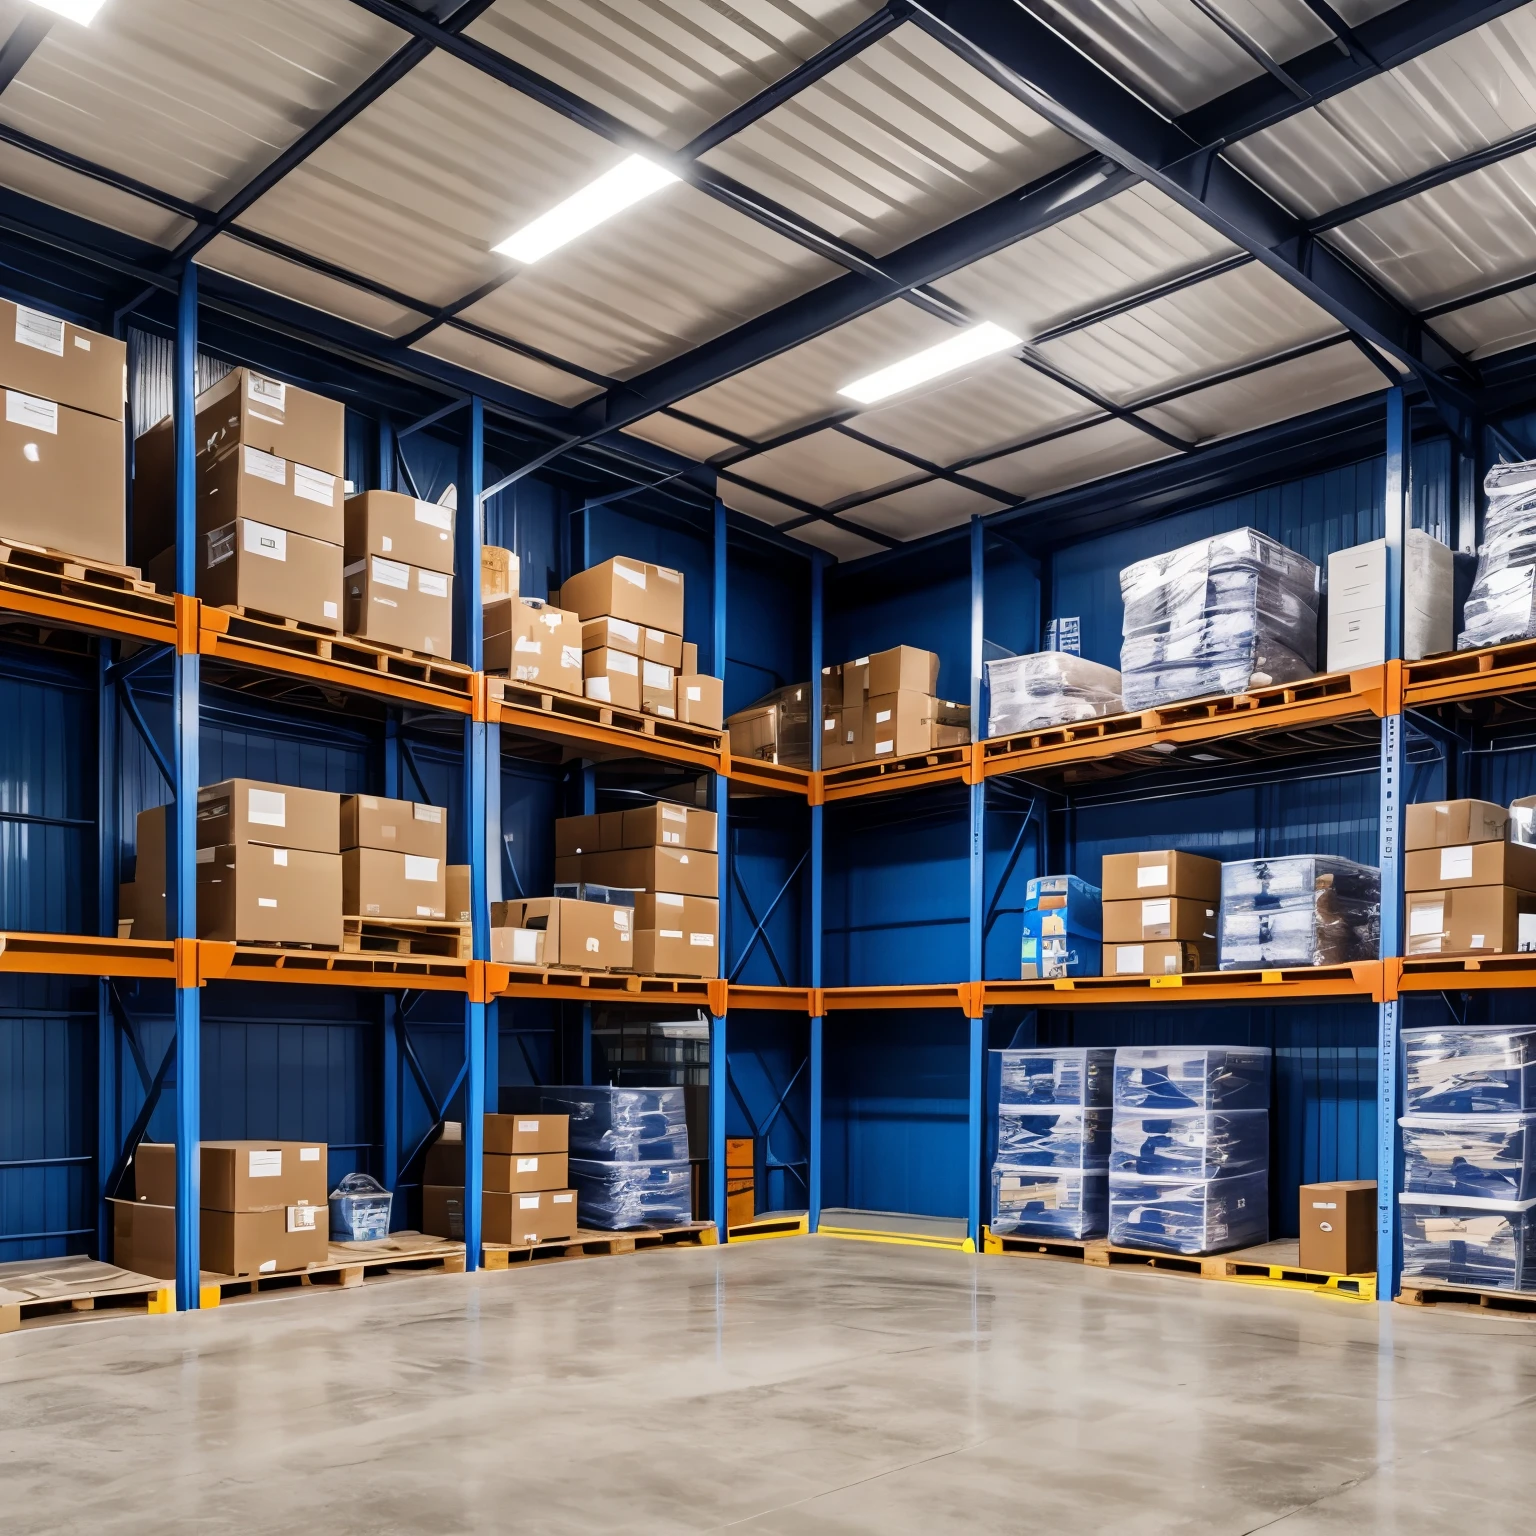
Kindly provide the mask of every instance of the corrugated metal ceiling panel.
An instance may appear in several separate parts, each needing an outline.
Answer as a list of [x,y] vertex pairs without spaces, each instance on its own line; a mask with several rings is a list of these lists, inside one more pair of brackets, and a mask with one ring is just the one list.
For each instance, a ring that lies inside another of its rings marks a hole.
[[998,511],[1008,504],[1005,498],[991,498],[941,480],[933,480],[839,513],[840,518],[902,540],[918,538],[966,523],[972,515]]
[[1525,344],[1536,343],[1536,288],[1526,288],[1449,313],[1431,322],[1433,329],[1453,347],[1475,360]]
[[1266,267],[1250,263],[1041,346],[1040,354],[1077,379],[1122,402],[1260,359],[1339,331],[1337,322]]
[[193,223],[144,200],[118,191],[94,179],[66,169],[7,144],[0,144],[0,184],[50,205],[169,249],[193,229]]
[[1536,120],[1536,5],[1531,5],[1462,36],[1385,75],[1379,76],[1233,146],[1228,153],[1239,166],[1299,215],[1316,216],[1529,128]]
[[1486,168],[1340,227],[1327,236],[1413,306],[1420,309],[1465,296],[1530,270],[1536,260],[1536,244],[1532,231],[1532,209],[1536,207],[1536,151]]
[[679,402],[685,412],[746,437],[765,440],[852,405],[836,391],[861,376],[954,334],[952,325],[904,301],[894,301]]
[[813,521],[791,531],[787,536],[832,554],[839,561],[852,560],[880,552],[884,546],[862,537],[845,527],[823,521]]
[[907,23],[711,152],[705,161],[857,246],[877,254],[885,253],[1079,157],[1084,149],[915,26]]
[[1014,498],[1039,497],[1171,456],[1172,450],[1128,423],[1111,420],[977,466],[969,474]]
[[1166,430],[1198,444],[1228,437],[1385,389],[1386,379],[1352,342],[1345,342],[1182,397],[1163,406],[1144,409],[1140,414]]
[[549,259],[517,271],[505,285],[463,313],[466,318],[596,372],[623,377],[652,367],[837,275],[841,269],[686,184],[671,186]]
[[906,462],[829,428],[804,437],[731,466],[742,476],[768,488],[782,491],[820,507],[844,497],[916,479],[923,473]]
[[188,200],[217,206],[405,44],[405,35],[344,0],[124,0],[104,5],[89,28],[58,22],[0,99],[0,120],[52,144]]
[[718,484],[718,494],[726,506],[774,526],[793,521],[805,515],[802,511],[779,500],[748,487],[740,485],[722,476]]
[[1237,248],[1150,185],[1141,185],[939,280],[931,286],[971,311],[1026,336],[1233,254]]
[[656,413],[624,429],[626,433],[696,460],[703,461],[738,446],[730,439],[707,431],[662,413]]
[[452,327],[444,326],[429,333],[413,346],[413,350],[450,362],[563,405],[576,405],[600,392],[597,386],[542,362]]
[[941,465],[1027,439],[1091,414],[1095,408],[1075,394],[1009,356],[993,360],[968,375],[853,419],[858,431]]
[[679,3],[674,0],[500,0],[467,34],[530,67],[670,148],[678,148],[878,10],[880,0],[738,0],[732,5]]

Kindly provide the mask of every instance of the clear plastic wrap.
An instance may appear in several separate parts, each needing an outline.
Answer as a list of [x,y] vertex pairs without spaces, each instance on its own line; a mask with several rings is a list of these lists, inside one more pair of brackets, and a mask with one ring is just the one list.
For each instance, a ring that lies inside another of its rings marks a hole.
[[1536,1113],[1505,1115],[1488,1114],[1408,1116],[1400,1120],[1404,1158],[1404,1191],[1455,1198],[1468,1197],[1517,1202],[1536,1197]]
[[1047,1169],[1104,1169],[1109,1162],[1112,1112],[1108,1107],[1086,1108],[1043,1108],[999,1105],[997,1163],[1036,1171]]
[[682,1087],[561,1086],[541,1089],[541,1106],[545,1111],[569,1115],[569,1151],[573,1158],[660,1162],[688,1158],[689,1152],[684,1095]]
[[1400,1194],[1404,1277],[1501,1290],[1522,1291],[1536,1289],[1536,1200],[1509,1202],[1465,1200],[1442,1201],[1431,1195]]
[[1163,1113],[1180,1110],[1268,1110],[1272,1052],[1265,1046],[1165,1046],[1119,1047],[1115,1053],[1113,1102],[1117,1112]]
[[1536,1109],[1536,1025],[1513,1027],[1475,1027],[1405,1031],[1406,1080],[1405,1107],[1409,1115],[1440,1114],[1452,1115],[1507,1114]]
[[1119,671],[1065,652],[1049,651],[987,661],[986,672],[989,690],[988,737],[996,737],[1119,713],[1124,709]]
[[607,1230],[654,1225],[686,1224],[692,1220],[692,1165],[685,1158],[668,1161],[612,1161],[571,1157],[568,1167],[571,1186],[577,1191],[579,1219],[582,1226]]
[[1119,573],[1124,608],[1121,671],[1123,701],[1129,711],[1212,693],[1227,694],[1310,676],[1316,671],[1319,569],[1310,561],[1252,529],[1244,527],[1130,565]]
[[1235,1177],[1200,1181],[1149,1179],[1130,1174],[1109,1174],[1109,1239],[1113,1244],[1184,1254],[1200,1254],[1264,1243],[1268,1238],[1268,1204],[1267,1171]]
[[1111,1048],[1034,1047],[999,1050],[999,1104],[1100,1106],[1112,1103],[1115,1050]]
[[1223,863],[1217,962],[1221,970],[1335,964],[1376,958],[1379,944],[1379,870],[1341,858],[1314,854]]
[[1474,582],[1464,608],[1464,627],[1456,643],[1461,651],[1536,636],[1536,591],[1532,591],[1536,568],[1536,461],[1496,464],[1487,474],[1483,485],[1487,498],[1484,532]]
[[1199,1181],[1235,1177],[1267,1170],[1269,1149],[1268,1112],[1258,1109],[1207,1112],[1191,1110],[1152,1114],[1120,1109],[1115,1110],[1109,1166],[1112,1173],[1137,1175],[1147,1178]]
[[389,1237],[392,1193],[370,1175],[359,1171],[344,1176],[329,1196],[330,1238],[336,1241],[376,1241]]
[[1103,1235],[1107,1228],[1108,1176],[1101,1171],[1046,1172],[995,1165],[992,1174],[991,1232],[1006,1235],[1023,1235],[1063,1239],[1082,1239]]

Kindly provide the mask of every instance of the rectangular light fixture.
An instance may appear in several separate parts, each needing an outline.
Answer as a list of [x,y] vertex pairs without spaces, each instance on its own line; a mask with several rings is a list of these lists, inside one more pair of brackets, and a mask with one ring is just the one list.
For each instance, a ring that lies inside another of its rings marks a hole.
[[837,393],[863,404],[871,404],[989,356],[1021,345],[1023,339],[990,322],[983,322],[958,333],[946,340],[844,386]]
[[629,207],[679,179],[673,172],[638,154],[630,156],[580,190],[494,247],[495,253],[507,255],[524,264],[533,263]]
[[103,5],[104,0],[34,0],[40,7],[83,25],[89,25]]

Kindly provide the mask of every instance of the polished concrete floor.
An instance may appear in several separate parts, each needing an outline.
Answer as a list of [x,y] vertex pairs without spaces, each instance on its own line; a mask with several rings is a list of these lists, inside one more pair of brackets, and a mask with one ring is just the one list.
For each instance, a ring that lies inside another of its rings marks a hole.
[[1343,1302],[1211,1282],[827,1239],[792,1240],[535,1266],[492,1275],[428,1278],[234,1305],[198,1316],[109,1320],[0,1337],[0,1532],[54,1533],[349,1533],[582,1532],[906,1533],[1255,1532],[1311,1536],[1382,1532],[1530,1533],[1535,1528],[1536,1322]]

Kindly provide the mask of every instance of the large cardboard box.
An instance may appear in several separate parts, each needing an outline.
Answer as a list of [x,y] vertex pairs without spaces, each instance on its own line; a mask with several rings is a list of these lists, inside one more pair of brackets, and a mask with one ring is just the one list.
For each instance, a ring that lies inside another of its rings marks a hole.
[[174,1206],[114,1198],[110,1202],[113,1214],[113,1262],[119,1267],[133,1273],[172,1280],[176,1278],[176,1231]]
[[198,573],[198,595],[209,605],[246,608],[336,632],[341,630],[344,594],[343,559],[341,546],[312,539],[272,525],[245,519],[206,532],[201,541],[201,567]]
[[236,1277],[303,1270],[313,1264],[325,1264],[329,1253],[329,1216],[327,1204],[260,1210],[227,1211],[204,1208],[200,1220],[200,1260],[204,1271]]
[[124,447],[122,422],[11,389],[4,389],[4,414],[0,421],[0,536],[109,564],[122,565],[126,559]]
[[584,691],[588,698],[623,709],[639,711],[642,705],[640,658],[625,652],[605,648],[583,653],[582,664]]
[[1404,858],[1405,888],[1408,892],[1459,887],[1508,885],[1517,889],[1536,891],[1536,847],[1506,842],[1481,842],[1448,847],[1418,849],[1408,852]]
[[443,572],[412,566],[376,554],[343,567],[346,631],[350,635],[434,657],[451,658],[453,646],[453,578]]
[[335,793],[237,778],[199,788],[197,800],[197,847],[252,843],[324,853],[340,852],[341,796]]
[[[168,870],[169,864],[167,806],[161,805],[138,813],[136,821],[136,847],[133,918],[135,939],[163,940],[169,937],[168,894]],[[131,915],[123,911],[120,901],[120,916]]]
[[580,646],[580,625],[574,614],[533,599],[512,597],[487,604],[484,610],[484,665],[487,672],[497,672],[543,689],[580,696],[583,691],[583,670]]
[[678,847],[713,853],[717,851],[717,814],[707,810],[660,801],[650,805],[621,812],[619,847],[625,849],[660,847]]
[[683,578],[677,571],[624,558],[618,556],[570,577],[561,588],[560,606],[575,611],[583,622],[605,616],[616,618],[677,635],[683,632],[684,597]]
[[630,889],[698,896],[718,896],[718,854],[665,846],[581,855],[556,861],[556,881],[563,882],[575,880]]
[[1103,902],[1103,939],[1110,944],[1168,941],[1215,942],[1218,907],[1215,903],[1179,897],[1159,897],[1137,900],[1107,901]]
[[62,318],[0,298],[0,386],[121,423],[125,415],[126,385],[126,343],[78,326]]
[[1536,894],[1499,885],[1481,885],[1454,889],[1411,891],[1406,896],[1406,954],[1413,955],[1476,953],[1508,953],[1536,950]]
[[198,849],[197,917],[199,938],[223,942],[307,945],[340,948],[342,937],[342,855],[249,844]]
[[723,682],[719,678],[684,671],[678,674],[676,680],[677,721],[714,730],[723,729]]
[[931,740],[930,745],[936,749],[965,745],[970,742],[970,705],[958,702],[935,699],[933,703]]
[[454,509],[394,492],[370,491],[347,498],[344,505],[344,549],[348,565],[377,555],[411,566],[452,576],[454,572]]
[[862,659],[862,664],[867,670],[866,690],[871,699],[881,695],[907,691],[932,696],[936,694],[939,671],[939,658],[935,653],[908,646],[899,646]]
[[569,1145],[569,1116],[565,1114],[540,1113],[488,1114],[483,1117],[484,1149],[486,1153],[508,1155],[551,1153],[567,1153]]
[[437,856],[425,856],[369,847],[351,847],[341,854],[343,915],[366,918],[447,921],[446,860]]
[[655,976],[682,976],[713,979],[719,975],[719,953],[717,936],[713,929],[691,930],[684,928],[636,929],[634,935],[634,968],[637,974]]
[[595,970],[628,970],[632,968],[632,909],[598,903],[550,897],[497,903],[492,908],[492,930],[541,928],[545,935],[544,964],[561,968]]
[[1405,812],[1404,847],[1407,851],[1504,840],[1508,832],[1509,815],[1504,806],[1480,800],[1464,799],[1449,801],[1410,804]]
[[488,1190],[484,1192],[482,1208],[482,1237],[485,1241],[516,1246],[575,1238],[578,1228],[578,1205],[575,1190],[565,1189],[512,1193]]
[[1299,1268],[1315,1273],[1344,1275],[1376,1272],[1377,1264],[1377,1186],[1375,1181],[1358,1180],[1302,1185],[1299,1191]]
[[929,751],[933,744],[934,698],[929,694],[911,689],[870,695],[865,708],[866,723],[865,730],[870,742],[870,755],[872,759],[913,755]]
[[510,1193],[561,1190],[569,1187],[568,1156],[565,1152],[553,1153],[486,1153],[482,1159],[484,1191]]
[[338,476],[288,461],[246,443],[233,445],[215,458],[202,454],[197,461],[197,527],[202,534],[241,519],[250,519],[338,547],[343,544],[345,527],[343,482]]
[[511,550],[482,544],[481,561],[481,590],[482,602],[509,597],[516,599],[520,593],[520,558]]
[[1138,900],[1167,896],[1193,899],[1214,905],[1220,901],[1221,863],[1217,860],[1174,850],[1156,850],[1146,852],[1107,854],[1102,859],[1101,887],[1104,900]]
[[447,815],[442,807],[370,795],[348,795],[342,797],[340,807],[340,844],[342,849],[362,847],[388,850],[447,862]]
[[247,369],[236,369],[196,398],[196,431],[199,452],[217,455],[233,444],[248,444],[264,452],[342,479],[345,474],[345,416],[343,404]]
[[[201,1142],[199,1164],[199,1204],[205,1209],[240,1211],[299,1205],[325,1206],[328,1201],[328,1147],[323,1142],[236,1140]],[[137,1199],[164,1206],[176,1205],[176,1149],[173,1143],[140,1142],[133,1155],[134,1188]]]
[[1191,941],[1140,941],[1133,943],[1107,943],[1104,948],[1104,975],[1171,975],[1213,970],[1217,968],[1217,950],[1214,940]]

